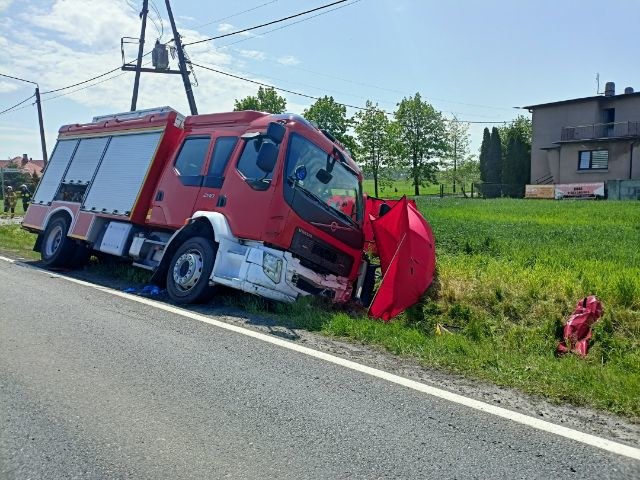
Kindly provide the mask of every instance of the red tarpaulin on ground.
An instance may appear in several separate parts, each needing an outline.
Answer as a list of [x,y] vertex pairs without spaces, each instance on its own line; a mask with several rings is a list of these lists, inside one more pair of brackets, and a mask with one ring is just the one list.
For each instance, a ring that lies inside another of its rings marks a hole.
[[370,222],[381,265],[383,279],[369,310],[370,315],[387,321],[417,302],[432,282],[435,269],[435,244],[432,231],[429,225],[416,208],[415,203],[403,198],[397,201],[385,215]]
[[564,326],[563,335],[564,340],[560,342],[557,348],[557,353],[561,354],[573,352],[581,356],[586,356],[588,348],[588,343],[592,335],[591,326],[602,316],[603,310],[601,303],[595,296],[589,296],[582,299],[577,303],[576,308]]

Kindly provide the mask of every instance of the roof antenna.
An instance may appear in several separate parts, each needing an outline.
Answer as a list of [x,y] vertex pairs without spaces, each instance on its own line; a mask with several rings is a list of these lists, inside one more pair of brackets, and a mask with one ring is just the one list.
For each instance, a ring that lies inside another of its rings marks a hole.
[[596,95],[600,95],[604,92],[600,92],[600,77],[599,73],[596,73],[596,82],[597,84]]

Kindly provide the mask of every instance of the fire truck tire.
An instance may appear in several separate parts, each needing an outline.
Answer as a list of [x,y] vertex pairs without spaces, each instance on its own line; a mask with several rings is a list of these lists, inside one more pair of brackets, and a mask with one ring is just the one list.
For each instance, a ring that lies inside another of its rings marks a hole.
[[41,258],[44,266],[48,268],[59,267],[67,267],[72,266],[75,253],[75,242],[67,237],[70,224],[69,219],[65,216],[58,216],[49,222],[43,234],[43,238],[41,248]]
[[174,302],[182,304],[195,303],[201,303],[210,299],[215,292],[215,287],[209,285],[209,280],[215,261],[218,244],[202,237],[193,237],[186,240],[175,252],[168,266],[166,285],[168,295]]

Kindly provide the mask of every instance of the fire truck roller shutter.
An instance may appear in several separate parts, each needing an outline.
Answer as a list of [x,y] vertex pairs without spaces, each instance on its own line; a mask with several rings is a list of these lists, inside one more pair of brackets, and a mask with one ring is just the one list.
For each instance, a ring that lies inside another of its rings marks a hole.
[[86,184],[90,182],[94,175],[99,162],[107,144],[109,137],[98,137],[96,138],[82,138],[80,142],[67,171],[64,178],[64,183],[69,183]]
[[48,163],[45,171],[34,196],[33,203],[38,204],[49,204],[55,196],[61,181],[65,173],[78,144],[78,140],[74,139],[72,140],[59,140]]
[[113,136],[108,146],[98,170],[85,198],[83,206],[84,210],[125,215],[130,214],[139,193],[156,150],[162,131],[138,133],[125,135]]

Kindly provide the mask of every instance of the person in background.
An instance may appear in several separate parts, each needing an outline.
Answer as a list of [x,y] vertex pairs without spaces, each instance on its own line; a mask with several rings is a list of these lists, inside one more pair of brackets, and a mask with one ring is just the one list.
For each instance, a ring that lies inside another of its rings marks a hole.
[[16,195],[11,186],[7,186],[5,190],[4,205],[4,213],[11,212],[11,218],[13,218],[15,214],[16,199]]
[[25,213],[31,200],[31,193],[28,188],[24,183],[20,188],[22,202],[23,208],[23,210]]

